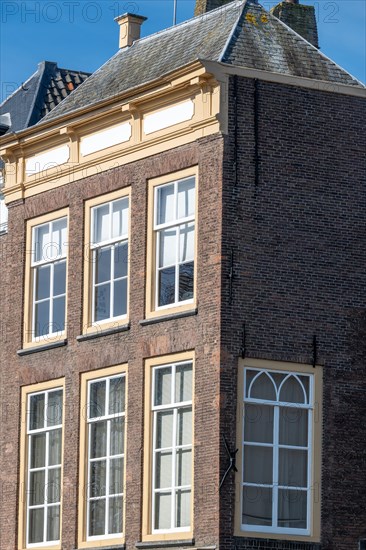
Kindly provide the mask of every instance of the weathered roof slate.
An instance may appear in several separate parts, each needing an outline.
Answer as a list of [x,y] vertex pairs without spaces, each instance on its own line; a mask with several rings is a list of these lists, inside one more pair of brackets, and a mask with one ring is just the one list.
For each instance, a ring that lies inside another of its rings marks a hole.
[[243,0],[239,0],[228,4],[176,26],[136,41],[131,47],[120,50],[80,86],[78,90],[53,109],[43,120],[51,120],[87,106],[93,105],[153,81],[177,69],[200,59],[223,62],[227,64],[325,81],[334,84],[345,84],[360,87],[364,87],[361,83],[325,56],[300,36],[260,6]]

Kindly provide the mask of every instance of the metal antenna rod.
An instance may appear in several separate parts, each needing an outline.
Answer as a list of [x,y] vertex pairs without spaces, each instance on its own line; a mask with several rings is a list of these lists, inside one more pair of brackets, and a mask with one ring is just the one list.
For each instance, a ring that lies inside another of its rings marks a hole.
[[173,21],[173,25],[176,25],[177,13],[177,0],[174,0],[174,6]]

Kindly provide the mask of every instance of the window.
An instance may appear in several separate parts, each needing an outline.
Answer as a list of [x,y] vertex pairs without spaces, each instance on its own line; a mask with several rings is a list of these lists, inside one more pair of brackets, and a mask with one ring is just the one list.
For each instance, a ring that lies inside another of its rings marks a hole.
[[244,411],[240,442],[242,459],[240,529],[247,532],[274,533],[292,535],[310,535],[314,532],[312,518],[317,485],[315,473],[314,454],[315,447],[314,418],[319,422],[318,414],[315,410],[315,374],[308,369],[296,365],[297,370],[272,369],[248,366],[244,369],[243,394]]
[[46,341],[48,342],[58,338],[65,333],[66,323],[66,293],[67,271],[67,216],[57,213],[57,217],[53,214],[28,223],[27,241],[30,252],[27,256],[26,261],[25,323],[24,340],[25,346]]
[[179,173],[176,178],[172,175],[150,181],[150,201],[154,204],[152,212],[149,212],[150,228],[148,243],[148,271],[151,275],[151,287],[147,289],[147,303],[148,307],[147,316],[167,311],[172,312],[177,308],[181,309],[191,309],[195,299],[195,261],[196,239],[196,182],[197,178],[194,170],[190,169]]
[[1,184],[0,186],[0,234],[7,231],[8,223],[8,210],[5,204],[5,200],[3,195],[1,192]]
[[124,500],[125,430],[126,378],[120,367],[114,367],[106,370],[103,377],[100,373],[93,372],[83,376],[84,405],[82,409],[82,415],[85,419],[85,423],[82,427],[80,469],[83,489],[80,495],[80,510],[83,511],[80,518],[80,546],[94,545],[96,541],[107,540],[120,542],[123,532]]
[[47,546],[60,547],[60,539],[61,527],[60,523],[61,511],[63,420],[63,383],[55,387],[50,387],[51,383],[40,385],[48,388],[37,391],[23,389],[23,404],[22,447],[25,451],[26,457],[22,457],[21,470],[23,479],[21,483],[20,514],[19,529],[22,545],[28,548]]
[[[150,424],[148,438],[150,448],[146,450],[148,463],[144,464],[149,470],[144,473],[150,481],[149,502],[145,502],[144,513],[148,525],[146,535],[151,535],[150,538],[173,538],[188,536],[192,531],[192,488],[193,418],[192,403],[193,381],[193,364],[191,358],[167,364],[148,366],[151,383],[151,393],[150,408],[148,416]],[[144,540],[150,540],[148,536]]]
[[97,327],[102,323],[105,328],[122,319],[126,319],[128,308],[128,255],[129,211],[129,197],[125,191],[110,194],[110,198],[118,197],[107,202],[105,197],[99,197],[88,202],[87,225],[88,233],[87,237],[90,243],[90,251],[86,273],[86,280],[88,284],[86,299],[86,313],[84,321],[84,328]]

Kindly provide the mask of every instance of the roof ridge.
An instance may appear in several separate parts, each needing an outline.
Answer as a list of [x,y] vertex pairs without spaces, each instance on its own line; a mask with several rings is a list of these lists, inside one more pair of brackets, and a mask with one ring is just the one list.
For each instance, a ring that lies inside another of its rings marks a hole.
[[[167,28],[159,30],[154,33],[136,40],[131,47],[138,43],[145,42],[163,34],[167,34],[179,28],[189,26],[195,22],[199,19],[207,19],[209,18],[218,12],[226,11],[230,8],[233,8],[242,4],[245,6],[247,1],[248,0],[232,0],[234,1],[225,4],[207,12],[203,14],[195,16],[189,19],[177,24]],[[126,50],[123,49],[116,53],[124,52]]]
[[[304,42],[314,50],[322,57],[329,62],[330,62],[336,67],[349,76],[356,82],[363,87],[366,88],[366,85],[356,77],[342,67],[331,58],[329,57],[320,50],[321,49],[314,46],[314,45],[288,25],[269,11],[268,11],[260,4],[255,4],[264,10],[267,14],[275,19],[281,24],[288,30],[297,37],[301,39],[301,42]],[[331,84],[337,84],[329,82]]]
[[[34,112],[35,107],[37,104],[43,82],[45,78],[49,73],[49,72],[46,68],[48,62],[44,61],[46,62],[41,62],[38,66],[38,71],[40,72],[40,76],[36,89],[35,94],[34,92],[32,103],[27,116],[26,121],[25,127],[28,127]],[[56,66],[57,68],[57,64],[56,62]]]
[[218,60],[219,62],[223,61],[226,52],[234,36],[245,9],[250,0],[244,0],[243,3],[242,9],[241,9],[236,21],[234,24],[230,33],[223,49],[220,55]]
[[18,92],[22,89],[25,91],[23,88],[24,84],[25,85],[29,82],[37,75],[38,71],[38,69],[25,81],[15,90],[7,97],[0,103],[0,108],[10,99]]

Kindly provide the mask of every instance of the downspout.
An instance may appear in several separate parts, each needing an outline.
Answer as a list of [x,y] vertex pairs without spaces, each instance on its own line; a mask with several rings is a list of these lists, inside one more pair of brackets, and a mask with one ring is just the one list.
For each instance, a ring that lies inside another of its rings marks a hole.
[[254,151],[255,169],[255,186],[257,187],[259,183],[259,171],[260,165],[259,167],[260,162],[259,147],[259,96],[258,83],[258,79],[254,79],[254,141],[255,147]]

